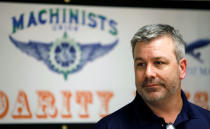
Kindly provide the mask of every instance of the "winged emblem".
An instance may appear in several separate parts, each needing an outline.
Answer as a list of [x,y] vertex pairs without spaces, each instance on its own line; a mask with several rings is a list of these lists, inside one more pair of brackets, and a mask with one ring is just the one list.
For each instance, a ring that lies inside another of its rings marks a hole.
[[68,74],[77,72],[78,71],[82,69],[88,61],[93,61],[98,58],[105,55],[106,54],[115,47],[118,42],[118,39],[107,45],[103,45],[99,42],[96,43],[84,44],[77,42],[76,42],[68,37],[67,33],[64,33],[64,34],[63,38],[59,39],[58,39],[54,42],[50,42],[46,43],[42,42],[34,41],[25,42],[19,41],[14,38],[10,35],[9,38],[13,44],[23,52],[30,56],[34,57],[35,58],[39,61],[43,61],[47,66],[49,69],[57,73],[63,74],[65,81],[68,77]]
[[195,41],[189,44],[186,44],[186,49],[185,47],[186,53],[187,54],[188,54],[192,56],[196,59],[201,63],[203,63],[203,60],[201,58],[201,53],[199,52],[195,52],[195,50],[206,46],[210,44],[210,40],[208,39],[201,39],[196,41]]

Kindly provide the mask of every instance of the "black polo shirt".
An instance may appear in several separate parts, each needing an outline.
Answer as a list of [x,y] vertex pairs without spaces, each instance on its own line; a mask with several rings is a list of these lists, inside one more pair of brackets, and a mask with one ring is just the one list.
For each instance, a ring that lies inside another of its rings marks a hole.
[[[163,118],[161,118],[154,114],[142,99],[138,93],[137,92],[135,99],[129,104],[102,119],[97,123],[96,124],[94,129],[165,129],[166,124]],[[183,102],[183,106],[181,111],[177,117],[174,123],[175,128],[178,129],[210,129],[210,112],[187,101],[186,96],[185,96],[183,91],[182,90],[181,94]]]

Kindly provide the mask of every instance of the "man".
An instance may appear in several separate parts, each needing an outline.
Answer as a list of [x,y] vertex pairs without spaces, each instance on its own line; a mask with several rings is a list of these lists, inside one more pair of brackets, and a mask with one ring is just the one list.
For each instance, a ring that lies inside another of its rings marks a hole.
[[153,25],[147,25],[139,29],[137,33],[134,36],[131,41],[133,53],[135,74],[135,78],[136,86],[137,90],[135,99],[129,104],[115,112],[109,115],[101,120],[96,124],[95,129],[176,129],[210,129],[210,112],[191,103],[187,101],[183,91],[181,89],[181,80],[185,78],[186,73],[187,61],[185,57],[185,46],[184,42],[180,33],[171,26],[162,24],[155,24]]

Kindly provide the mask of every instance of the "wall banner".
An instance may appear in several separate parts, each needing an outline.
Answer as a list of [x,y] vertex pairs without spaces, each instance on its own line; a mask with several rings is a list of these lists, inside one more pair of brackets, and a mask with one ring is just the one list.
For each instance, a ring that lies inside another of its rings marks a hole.
[[130,40],[135,32],[142,26],[148,24],[160,23],[169,24],[180,30],[186,42],[186,55],[188,62],[187,76],[182,83],[182,87],[190,101],[206,109],[210,109],[210,79],[210,62],[209,58],[210,52],[210,10],[187,10],[138,8],[112,7],[82,6],[73,6],[42,4],[34,4],[12,3],[0,2],[0,14],[1,18],[0,27],[0,37],[1,41],[0,48],[0,58],[1,62],[0,67],[0,124],[42,123],[93,123],[112,112],[131,102],[135,95],[134,71]]

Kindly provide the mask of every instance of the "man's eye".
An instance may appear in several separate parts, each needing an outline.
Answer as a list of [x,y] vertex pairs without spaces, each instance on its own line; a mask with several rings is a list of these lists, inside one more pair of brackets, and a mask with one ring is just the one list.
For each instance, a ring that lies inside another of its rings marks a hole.
[[141,67],[145,66],[145,63],[138,63],[137,66]]
[[158,65],[164,64],[164,62],[160,61],[155,61],[155,64]]

